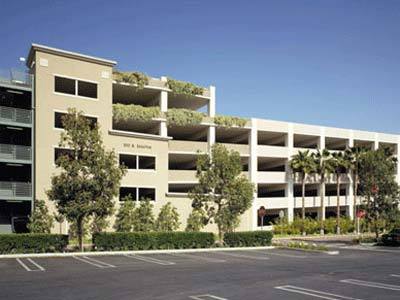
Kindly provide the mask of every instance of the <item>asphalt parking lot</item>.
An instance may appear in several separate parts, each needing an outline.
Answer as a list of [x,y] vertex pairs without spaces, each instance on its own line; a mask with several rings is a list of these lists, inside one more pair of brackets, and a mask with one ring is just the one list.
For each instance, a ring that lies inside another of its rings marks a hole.
[[213,300],[305,299],[358,299],[362,300],[377,299],[400,299],[400,252],[393,251],[383,252],[341,249],[339,255],[288,250],[271,249],[269,250],[258,250],[165,254],[120,255],[116,256],[83,256],[56,258],[24,258],[0,259],[0,299],[125,299]]

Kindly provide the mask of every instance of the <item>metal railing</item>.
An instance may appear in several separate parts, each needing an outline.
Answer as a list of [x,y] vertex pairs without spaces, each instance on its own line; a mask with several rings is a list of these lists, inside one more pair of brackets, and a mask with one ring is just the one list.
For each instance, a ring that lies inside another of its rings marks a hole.
[[0,106],[0,121],[7,122],[11,122],[27,124],[31,124],[32,122],[32,114],[30,110],[8,107],[4,106]]
[[6,144],[0,144],[0,159],[11,160],[31,160],[32,158],[31,147],[29,146],[14,145]]
[[12,69],[8,69],[10,70],[0,70],[0,83],[2,83],[20,86],[31,87],[32,85],[32,75],[26,72],[18,70]]
[[31,183],[23,182],[12,182],[0,181],[0,197],[9,198],[28,197],[32,197],[32,185]]

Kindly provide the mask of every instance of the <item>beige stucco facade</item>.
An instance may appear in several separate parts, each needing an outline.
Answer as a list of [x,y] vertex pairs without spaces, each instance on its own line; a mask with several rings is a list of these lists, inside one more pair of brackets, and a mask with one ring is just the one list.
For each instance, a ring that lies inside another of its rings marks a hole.
[[[155,215],[161,206],[170,201],[180,214],[181,230],[185,228],[187,218],[191,211],[191,202],[186,193],[197,183],[194,166],[198,153],[206,153],[214,143],[223,143],[228,149],[239,151],[243,166],[243,176],[247,176],[256,186],[252,207],[242,217],[238,230],[253,230],[260,229],[260,222],[257,216],[257,209],[261,206],[267,208],[271,223],[280,213],[291,220],[301,206],[298,181],[289,170],[288,163],[291,157],[300,150],[309,149],[313,151],[324,148],[334,151],[342,151],[347,147],[361,145],[375,149],[381,146],[389,146],[398,154],[400,146],[400,135],[395,135],[259,119],[250,119],[244,127],[223,128],[214,124],[216,96],[215,87],[211,86],[200,96],[190,96],[174,95],[166,86],[166,77],[150,78],[149,84],[140,90],[129,84],[119,83],[113,80],[113,69],[117,69],[116,62],[34,44],[30,51],[27,62],[34,79],[32,88],[34,96],[33,107],[33,160],[32,164],[34,172],[32,198],[47,199],[46,192],[50,187],[51,177],[58,172],[55,163],[55,152],[63,129],[55,127],[55,113],[66,113],[69,108],[75,108],[89,117],[96,118],[101,130],[105,146],[109,150],[114,150],[117,155],[129,155],[137,157],[137,163],[141,157],[154,159],[155,167],[148,169],[135,168],[128,171],[121,183],[121,188],[136,188],[139,196],[141,189],[154,191]],[[172,108],[181,108],[206,111],[207,115],[201,124],[192,126],[168,126],[166,119],[158,118],[147,123],[127,122],[121,125],[113,121],[113,107],[116,103],[158,106],[163,113]],[[95,84],[97,88],[97,97],[85,97],[55,91],[55,77],[71,79],[78,85],[80,81]],[[311,177],[307,183],[306,208],[311,215],[316,215],[320,204],[317,178]],[[352,218],[352,187],[350,178],[345,175],[342,179],[341,207]],[[326,184],[327,193],[325,198],[327,214],[336,207],[336,197],[334,193],[335,178],[329,177]],[[216,230],[215,225],[210,225],[204,230]],[[117,210],[120,202],[116,197],[115,201]],[[400,168],[397,168],[397,178],[400,179]],[[50,208],[54,212],[53,204],[47,201]],[[63,224],[63,231],[67,231],[67,224]],[[58,224],[53,230],[59,231]],[[113,217],[109,223],[113,225]]]

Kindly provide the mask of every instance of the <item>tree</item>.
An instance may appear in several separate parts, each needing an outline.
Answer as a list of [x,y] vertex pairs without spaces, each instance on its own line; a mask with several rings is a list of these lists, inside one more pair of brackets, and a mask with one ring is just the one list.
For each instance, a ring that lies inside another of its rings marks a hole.
[[[90,226],[90,230],[92,234],[97,233],[99,233],[106,229],[109,225],[109,220],[108,222],[107,216],[99,216],[96,214],[94,214],[92,218]],[[113,214],[114,210],[113,211],[109,214]]]
[[161,208],[156,222],[156,226],[155,227],[157,231],[174,231],[178,229],[180,225],[178,212],[176,208],[172,206],[173,205],[169,202],[168,202]]
[[29,220],[27,225],[28,229],[31,233],[50,233],[53,226],[54,220],[53,216],[49,214],[49,211],[44,200],[36,199],[34,203],[34,209],[32,214],[30,215]]
[[300,151],[295,155],[293,155],[290,161],[290,166],[294,173],[300,174],[300,178],[302,189],[302,224],[303,222],[302,234],[305,235],[306,233],[304,228],[305,216],[305,185],[308,175],[315,172],[315,164],[313,159],[308,149],[304,151]]
[[204,223],[216,222],[218,229],[219,238],[222,242],[224,232],[231,231],[238,226],[239,218],[245,211],[251,207],[251,202],[253,198],[254,186],[246,177],[241,175],[242,169],[240,156],[238,152],[234,151],[228,151],[223,145],[215,144],[211,150],[211,155],[205,154],[199,156],[197,162],[197,171],[196,176],[200,183],[188,194],[192,201],[192,207],[196,210],[200,210],[206,218]]
[[132,199],[132,198],[128,196],[124,198],[116,216],[116,220],[114,225],[114,229],[119,232],[131,232],[132,230],[135,214],[135,203]]
[[207,223],[207,219],[204,214],[204,212],[203,210],[193,209],[189,216],[187,220],[187,224],[185,230],[185,231],[192,232],[197,232],[201,230]]
[[329,151],[325,149],[319,150],[315,153],[311,153],[314,160],[316,173],[319,175],[320,185],[320,232],[323,236],[324,232],[324,225],[325,205],[324,201],[325,193],[325,180],[327,175],[333,173],[332,164],[330,163],[331,155]]
[[378,239],[381,228],[379,224],[390,222],[391,217],[396,215],[398,211],[399,199],[399,187],[395,178],[395,174],[397,161],[395,157],[383,149],[378,149],[380,150],[366,152],[362,157],[360,163],[359,175],[361,196],[363,196],[364,200],[363,206],[366,211],[366,216],[367,222],[373,226],[376,237]]
[[345,155],[349,163],[350,174],[351,174],[353,186],[353,210],[354,228],[357,228],[357,210],[357,200],[358,194],[359,176],[359,172],[361,160],[366,151],[364,148],[360,147],[351,147],[351,148],[345,150]]
[[142,199],[138,208],[135,210],[133,220],[132,230],[136,232],[146,232],[153,231],[155,226],[155,223],[153,211],[154,206],[153,205],[149,199]]
[[63,223],[65,219],[63,215],[59,214],[54,214],[54,218],[57,223],[59,223],[59,233],[62,234],[62,223]]
[[113,197],[117,196],[119,191],[120,182],[125,172],[122,166],[118,166],[118,162],[114,151],[105,151],[100,132],[97,125],[93,127],[89,120],[84,117],[82,112],[78,112],[74,109],[69,109],[67,115],[63,117],[63,123],[65,131],[61,135],[59,147],[68,150],[56,160],[56,164],[60,171],[59,175],[54,175],[51,180],[52,186],[47,192],[49,199],[55,202],[59,213],[65,216],[68,221],[76,224],[76,233],[78,238],[79,248],[83,251],[83,246],[82,239],[84,222],[95,216],[102,218],[109,216],[113,210]]
[[328,161],[332,163],[331,169],[333,169],[336,176],[336,184],[337,202],[336,223],[336,233],[340,235],[340,193],[341,175],[347,173],[350,166],[349,160],[347,159],[346,155],[342,152],[334,152],[332,155],[332,160]]

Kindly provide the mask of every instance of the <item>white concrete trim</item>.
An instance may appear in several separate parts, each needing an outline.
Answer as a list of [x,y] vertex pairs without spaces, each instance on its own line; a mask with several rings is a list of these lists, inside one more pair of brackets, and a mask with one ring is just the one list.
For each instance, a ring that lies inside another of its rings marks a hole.
[[37,257],[63,257],[86,256],[110,256],[130,254],[157,254],[180,253],[194,253],[207,252],[230,251],[257,250],[267,250],[274,249],[277,247],[271,246],[263,246],[259,247],[243,247],[221,248],[209,248],[187,249],[182,249],[160,250],[146,250],[124,251],[85,252],[56,253],[38,253],[16,254],[6,254],[0,255],[0,259],[14,258]]

